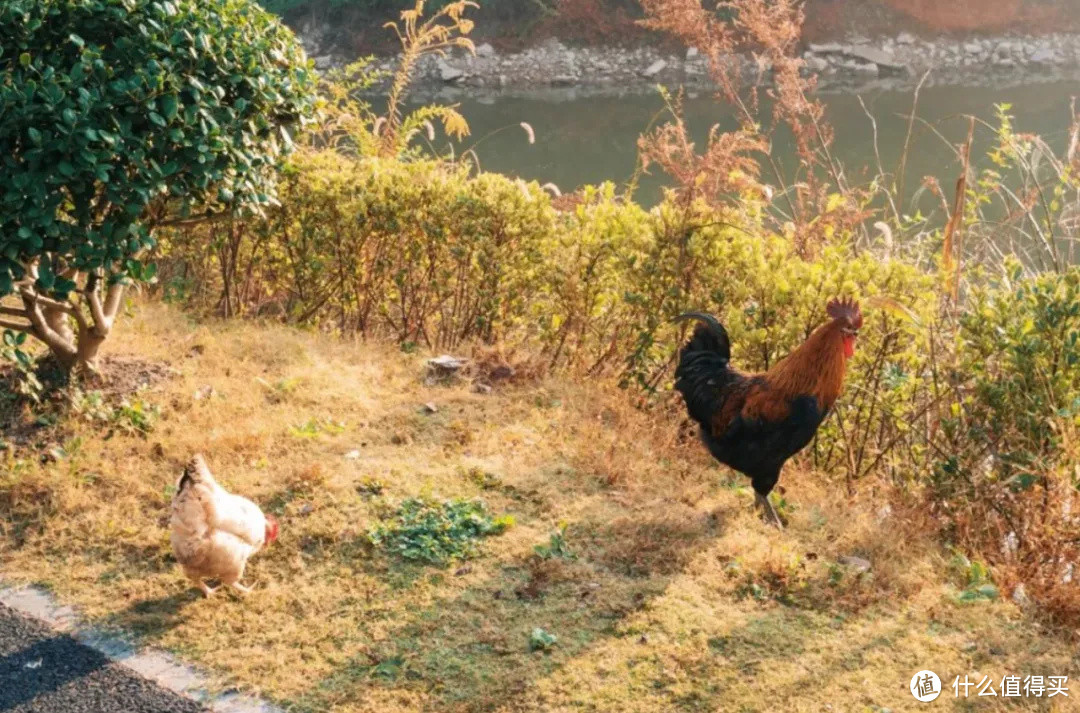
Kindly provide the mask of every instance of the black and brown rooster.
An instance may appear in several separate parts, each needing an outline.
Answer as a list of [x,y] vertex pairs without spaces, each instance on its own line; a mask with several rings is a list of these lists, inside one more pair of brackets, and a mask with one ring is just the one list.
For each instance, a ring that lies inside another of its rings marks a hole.
[[776,484],[784,463],[809,443],[841,391],[848,358],[853,356],[856,337],[863,323],[859,305],[851,300],[831,300],[825,309],[831,321],[817,328],[804,343],[765,373],[745,374],[730,366],[730,342],[726,330],[714,316],[692,311],[678,316],[675,321],[695,319],[701,322],[681,350],[674,387],[683,395],[690,417],[700,424],[702,440],[716,459],[751,478],[757,503],[772,522],[782,528],[782,522],[767,497]]

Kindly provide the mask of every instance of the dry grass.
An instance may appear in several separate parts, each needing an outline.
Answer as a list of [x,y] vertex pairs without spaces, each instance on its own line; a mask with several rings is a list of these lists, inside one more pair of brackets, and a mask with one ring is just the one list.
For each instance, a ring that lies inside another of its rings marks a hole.
[[[677,416],[636,411],[611,383],[574,379],[498,384],[490,394],[474,393],[468,384],[425,386],[423,359],[380,345],[346,343],[283,328],[243,324],[190,324],[165,306],[143,305],[118,331],[110,353],[169,365],[171,376],[146,395],[163,413],[147,439],[119,433],[106,440],[82,422],[66,424],[65,458],[43,464],[27,450],[10,456],[0,483],[0,573],[6,580],[44,583],[100,623],[129,630],[218,671],[222,685],[239,684],[305,711],[729,711],[916,710],[906,686],[913,672],[929,666],[949,683],[957,673],[1068,675],[1080,662],[1065,634],[1045,630],[1007,601],[959,606],[944,554],[881,509],[870,491],[848,500],[824,475],[792,470],[784,476],[791,527],[779,534],[752,516],[746,484],[714,466],[696,444],[680,442]],[[245,601],[230,597],[198,599],[172,563],[165,526],[168,498],[182,461],[200,450],[223,481],[281,515],[283,536],[248,569],[258,591]],[[421,493],[484,498],[493,513],[513,513],[517,525],[483,542],[481,558],[445,569],[405,565],[372,550],[362,535],[392,504]],[[532,553],[562,521],[574,559],[538,559]],[[1041,701],[980,699],[978,710],[1067,710]],[[539,626],[559,637],[551,652],[529,652],[528,634]],[[835,563],[843,555],[865,556],[874,566],[864,575]],[[948,689],[937,706],[959,706]]]

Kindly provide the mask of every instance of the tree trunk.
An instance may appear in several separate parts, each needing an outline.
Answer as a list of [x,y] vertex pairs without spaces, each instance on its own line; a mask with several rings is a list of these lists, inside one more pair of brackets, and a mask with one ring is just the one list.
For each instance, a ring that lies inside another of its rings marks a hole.
[[79,335],[76,356],[73,368],[84,373],[98,373],[98,359],[100,347],[105,342],[105,337],[96,335],[91,329]]
[[[30,334],[44,343],[64,370],[96,373],[100,347],[109,334],[120,309],[124,288],[122,283],[114,282],[103,292],[99,277],[91,275],[88,279],[80,300],[60,300],[38,293],[31,284],[20,285],[19,294],[23,303],[22,311],[4,306],[3,314],[25,319],[29,325],[0,319],[0,325]],[[31,274],[36,275],[32,268]]]
[[108,333],[100,334],[96,324],[91,324],[85,329],[80,327],[77,331],[72,329],[71,321],[68,314],[54,307],[42,306],[41,312],[46,324],[60,339],[59,344],[52,340],[47,342],[51,353],[60,365],[68,372],[96,373],[99,351]]
[[75,344],[75,335],[71,328],[68,315],[57,309],[50,307],[45,307],[41,310],[46,323],[52,330],[66,342],[70,344]]
[[36,307],[28,300],[24,299],[24,303],[28,312],[37,309],[40,316],[37,321],[31,318],[33,326],[32,334],[46,344],[53,356],[64,370],[70,372],[76,366],[78,359],[78,351],[76,343],[76,336],[71,328],[67,314],[60,310],[49,306]]

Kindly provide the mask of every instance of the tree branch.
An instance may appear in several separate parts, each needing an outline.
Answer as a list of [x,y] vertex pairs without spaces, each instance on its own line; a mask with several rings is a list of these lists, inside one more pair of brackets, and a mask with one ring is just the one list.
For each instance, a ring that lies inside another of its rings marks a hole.
[[19,290],[22,295],[34,301],[36,304],[63,312],[70,315],[74,316],[75,310],[70,304],[64,303],[45,296],[28,289],[24,288]]
[[33,327],[28,324],[20,324],[6,320],[0,318],[0,328],[13,330],[26,333],[30,333],[33,331]]
[[28,316],[25,310],[11,307],[0,306],[0,314],[16,317],[20,317],[28,319]]
[[80,332],[90,331],[90,325],[83,311],[81,304],[73,302],[74,309],[70,314],[74,317],[79,327]]
[[233,211],[222,211],[224,212],[212,213],[208,212],[200,216],[184,218],[175,218],[158,222],[153,225],[154,228],[190,227],[227,218],[232,215]]
[[109,321],[110,328],[119,310],[124,289],[124,285],[118,282],[111,285],[106,295],[106,300],[104,306],[104,312]]
[[69,343],[48,326],[37,304],[30,298],[24,295],[23,299],[29,319],[33,326],[31,333],[46,344],[53,351],[61,354],[72,355],[76,353],[75,346]]
[[[61,302],[45,296],[41,295],[26,288],[20,288],[20,294],[27,298],[33,300],[35,304],[48,308],[56,310],[73,317],[78,325],[80,331],[85,331],[89,329],[89,325],[85,316],[82,311],[77,305]],[[23,316],[29,319],[29,317],[25,311],[21,311],[18,316]]]
[[84,296],[90,308],[91,315],[95,325],[95,330],[100,336],[108,332],[109,322],[106,317],[100,297],[99,287],[99,281],[97,275],[92,274],[89,278]]

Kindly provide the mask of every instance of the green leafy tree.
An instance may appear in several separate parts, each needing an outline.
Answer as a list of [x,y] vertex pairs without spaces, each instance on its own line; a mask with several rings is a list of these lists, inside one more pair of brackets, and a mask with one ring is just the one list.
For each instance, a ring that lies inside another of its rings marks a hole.
[[146,257],[154,245],[154,229],[226,216],[240,208],[272,204],[276,166],[292,145],[290,131],[311,116],[314,109],[314,74],[293,34],[250,0],[3,0],[0,11],[0,326],[41,339],[65,368],[94,368],[99,350],[120,311],[125,285],[153,280],[156,268]]

